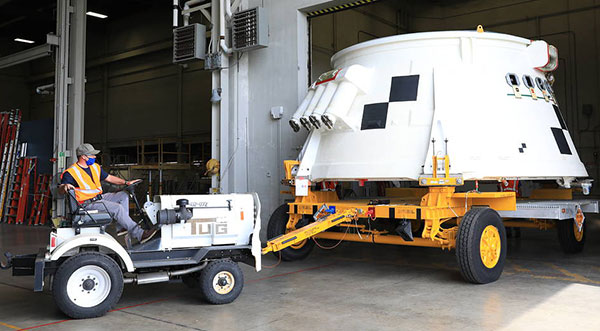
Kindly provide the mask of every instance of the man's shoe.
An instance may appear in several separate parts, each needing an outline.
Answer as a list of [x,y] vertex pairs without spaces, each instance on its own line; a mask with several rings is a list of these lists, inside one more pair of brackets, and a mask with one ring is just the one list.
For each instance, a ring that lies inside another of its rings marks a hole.
[[144,231],[140,240],[140,244],[143,244],[147,242],[155,236],[158,231],[157,229],[153,229],[149,230],[144,230]]

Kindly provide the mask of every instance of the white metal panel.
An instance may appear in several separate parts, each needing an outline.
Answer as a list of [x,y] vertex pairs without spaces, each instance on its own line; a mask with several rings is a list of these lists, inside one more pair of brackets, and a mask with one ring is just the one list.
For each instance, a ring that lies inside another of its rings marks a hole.
[[193,217],[188,221],[175,224],[161,226],[161,250],[217,245],[249,245],[250,236],[253,232],[255,227],[255,218],[254,214],[255,204],[252,194],[220,194],[218,195],[161,195],[155,197],[155,203],[160,203],[160,209],[172,209],[177,208],[176,200],[187,199],[190,203],[186,206],[192,209]]

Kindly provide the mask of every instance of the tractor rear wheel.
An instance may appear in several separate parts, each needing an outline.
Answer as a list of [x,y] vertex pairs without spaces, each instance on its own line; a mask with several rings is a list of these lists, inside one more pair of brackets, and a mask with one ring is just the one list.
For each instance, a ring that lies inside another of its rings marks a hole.
[[495,210],[488,208],[478,208],[470,210],[465,214],[460,223],[456,240],[456,254],[460,269],[463,278],[469,282],[477,284],[486,284],[497,280],[500,276],[503,270],[506,258],[506,232],[502,220]]
[[197,286],[203,299],[208,303],[217,305],[231,303],[239,296],[243,288],[244,282],[243,272],[237,263],[229,259],[221,259],[209,262],[207,266],[201,270],[197,282]]

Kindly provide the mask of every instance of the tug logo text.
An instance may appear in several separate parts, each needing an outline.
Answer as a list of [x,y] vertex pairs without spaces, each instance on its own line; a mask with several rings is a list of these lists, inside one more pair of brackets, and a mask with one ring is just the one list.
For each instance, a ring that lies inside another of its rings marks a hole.
[[195,235],[214,234],[218,235],[227,234],[228,230],[227,223],[215,223],[214,221],[200,220],[192,220],[188,222],[191,226],[191,235]]

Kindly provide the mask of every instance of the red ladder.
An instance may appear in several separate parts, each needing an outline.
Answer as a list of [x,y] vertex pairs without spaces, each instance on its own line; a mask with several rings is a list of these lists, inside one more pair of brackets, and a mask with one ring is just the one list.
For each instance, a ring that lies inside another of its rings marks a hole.
[[37,158],[23,157],[19,159],[15,175],[13,179],[12,190],[9,191],[9,195],[5,218],[5,222],[19,224],[23,224],[25,217],[29,195],[30,181],[31,175],[35,176],[35,171],[37,163]]
[[0,113],[0,125],[2,129],[0,133],[0,219],[4,219],[2,217],[5,211],[5,206],[8,205],[8,198],[10,186],[9,183],[11,183],[15,173],[17,155],[19,130],[21,118],[21,113],[18,109],[13,111]]
[[28,225],[45,225],[49,214],[50,187],[50,183],[51,175],[45,174],[39,174],[36,180],[34,196],[34,200],[32,204]]

